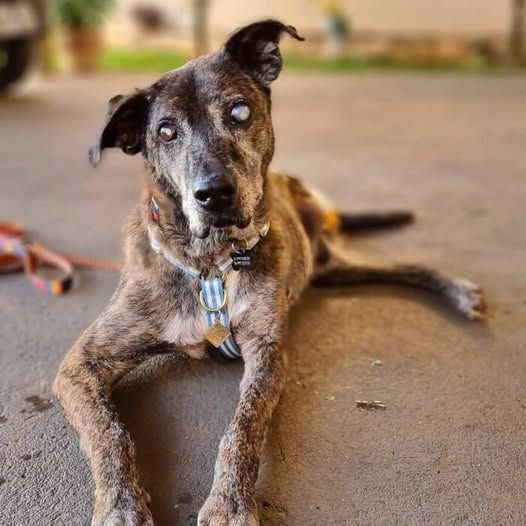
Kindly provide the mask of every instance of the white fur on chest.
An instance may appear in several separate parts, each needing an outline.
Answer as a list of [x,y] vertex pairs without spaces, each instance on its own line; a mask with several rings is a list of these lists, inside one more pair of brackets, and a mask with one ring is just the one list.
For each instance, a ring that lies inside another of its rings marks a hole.
[[207,329],[207,324],[204,315],[200,312],[194,315],[190,315],[181,311],[177,311],[168,316],[161,334],[161,339],[176,345],[194,345],[203,342],[205,333]]
[[[203,342],[208,326],[203,310],[201,308],[193,315],[180,311],[174,312],[168,316],[161,334],[161,339],[176,345],[195,345]],[[240,286],[239,274],[234,271],[228,273],[225,285],[227,295],[227,306],[231,325],[234,327],[242,320],[243,315],[250,306],[251,298]],[[196,291],[195,301],[200,302]]]

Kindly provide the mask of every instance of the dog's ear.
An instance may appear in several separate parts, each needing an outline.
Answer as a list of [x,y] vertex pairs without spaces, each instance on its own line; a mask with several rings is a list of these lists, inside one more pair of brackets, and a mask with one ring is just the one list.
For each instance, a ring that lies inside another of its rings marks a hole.
[[251,24],[236,30],[225,44],[225,51],[243,70],[265,85],[269,84],[277,78],[282,68],[282,59],[279,47],[280,36],[285,32],[295,39],[303,42],[304,38],[299,35],[294,27],[275,20],[266,20]]
[[143,146],[145,126],[151,98],[151,94],[145,91],[138,91],[130,96],[118,95],[110,99],[108,110],[102,130],[96,142],[89,150],[89,161],[95,167],[100,163],[102,150],[106,148],[119,147],[126,154],[133,155],[141,151]]

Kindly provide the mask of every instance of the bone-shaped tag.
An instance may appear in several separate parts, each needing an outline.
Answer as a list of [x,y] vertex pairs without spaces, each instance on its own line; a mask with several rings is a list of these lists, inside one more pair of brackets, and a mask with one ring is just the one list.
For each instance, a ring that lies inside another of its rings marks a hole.
[[251,250],[247,250],[235,251],[231,253],[232,263],[232,267],[236,272],[242,269],[247,270],[252,270],[254,266],[254,262]]

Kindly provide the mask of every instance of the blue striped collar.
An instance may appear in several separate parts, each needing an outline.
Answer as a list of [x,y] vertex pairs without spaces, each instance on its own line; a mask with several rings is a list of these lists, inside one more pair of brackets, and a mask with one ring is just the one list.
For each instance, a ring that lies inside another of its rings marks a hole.
[[[201,273],[192,267],[186,266],[181,263],[168,254],[162,251],[160,244],[157,240],[150,236],[150,246],[155,252],[163,256],[171,265],[176,267],[181,270],[193,279],[201,278]],[[268,233],[270,229],[270,222],[266,222],[258,231],[258,234],[249,240],[234,241],[232,244],[232,251],[241,250],[252,250]],[[220,276],[223,275],[232,270],[232,264],[233,262],[231,254],[215,263],[215,266]]]

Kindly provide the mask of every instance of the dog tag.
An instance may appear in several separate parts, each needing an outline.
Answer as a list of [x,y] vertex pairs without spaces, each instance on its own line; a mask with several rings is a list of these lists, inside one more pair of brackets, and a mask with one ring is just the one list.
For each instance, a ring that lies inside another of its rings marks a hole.
[[217,319],[216,319],[212,325],[208,329],[205,334],[205,339],[210,343],[216,348],[220,347],[230,335],[230,333],[224,325]]
[[242,269],[247,270],[252,270],[254,265],[254,261],[252,257],[251,250],[243,250],[239,251],[235,251],[231,253],[232,263],[232,267],[236,272]]

